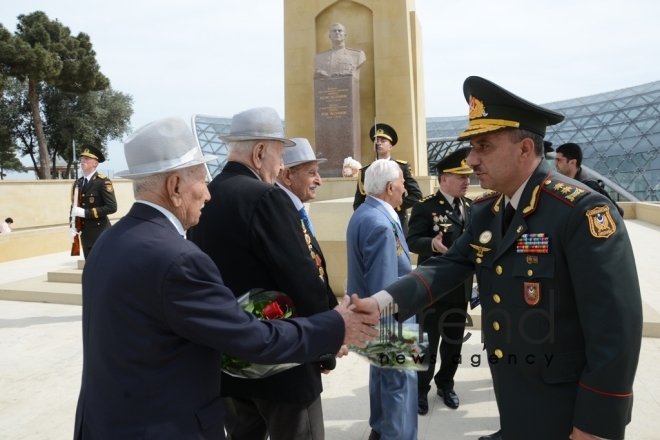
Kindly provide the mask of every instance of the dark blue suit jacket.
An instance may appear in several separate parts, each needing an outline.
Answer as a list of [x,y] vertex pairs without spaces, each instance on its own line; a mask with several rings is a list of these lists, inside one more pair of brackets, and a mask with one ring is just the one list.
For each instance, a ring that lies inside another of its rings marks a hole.
[[220,396],[221,351],[248,361],[270,363],[318,361],[321,355],[338,352],[344,336],[344,324],[339,314],[333,311],[317,314],[314,318],[260,322],[252,315],[241,310],[232,292],[225,286],[213,261],[194,244],[180,237],[171,222],[155,209],[137,202],[127,215],[111,228],[97,241],[83,272],[83,369],[81,390],[77,408],[74,438],[110,439],[127,438],[156,439],[224,439],[223,422],[224,409]]

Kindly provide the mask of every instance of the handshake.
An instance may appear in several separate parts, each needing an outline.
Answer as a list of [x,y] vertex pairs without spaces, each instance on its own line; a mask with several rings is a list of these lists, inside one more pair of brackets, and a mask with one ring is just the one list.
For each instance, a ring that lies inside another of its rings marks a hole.
[[359,347],[365,347],[367,342],[374,341],[380,332],[375,327],[379,325],[380,319],[380,312],[378,304],[373,298],[365,298],[361,299],[354,293],[350,299],[347,294],[334,310],[341,314],[345,324],[345,331],[344,344],[350,344]]

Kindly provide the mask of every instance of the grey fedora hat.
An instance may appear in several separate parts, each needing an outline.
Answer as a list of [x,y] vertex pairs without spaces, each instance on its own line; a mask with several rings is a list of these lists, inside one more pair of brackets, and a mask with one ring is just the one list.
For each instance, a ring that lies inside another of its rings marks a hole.
[[284,138],[283,126],[280,117],[274,109],[266,107],[260,107],[247,110],[234,115],[232,118],[229,135],[219,137],[222,141],[227,142],[253,140],[276,140],[284,142],[284,147],[290,147],[296,145],[291,140]]
[[284,166],[288,168],[301,164],[309,162],[314,162],[321,163],[327,161],[325,158],[317,159],[310,143],[306,138],[292,138],[291,141],[295,142],[295,146],[285,149],[283,158]]
[[216,156],[203,154],[188,124],[181,117],[167,117],[147,124],[133,131],[124,141],[124,152],[129,169],[115,174],[115,176],[130,179],[139,178],[205,163],[218,158]]

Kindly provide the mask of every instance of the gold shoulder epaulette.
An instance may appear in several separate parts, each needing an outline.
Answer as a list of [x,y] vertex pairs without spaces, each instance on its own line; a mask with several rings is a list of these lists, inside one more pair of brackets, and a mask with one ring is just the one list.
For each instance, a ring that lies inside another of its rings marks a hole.
[[499,192],[488,190],[477,197],[471,202],[474,204],[479,203],[499,196],[500,194]]
[[433,194],[426,196],[419,200],[419,203],[422,203],[435,197],[438,194]]
[[580,199],[591,192],[591,190],[585,187],[575,185],[571,182],[553,176],[545,179],[542,185],[542,189],[546,192],[559,199],[571,206],[575,206]]
[[405,165],[409,163],[407,161],[395,159],[395,161],[399,163]]
[[101,173],[97,174],[98,178],[103,179],[107,178],[107,176],[103,174],[99,174]]

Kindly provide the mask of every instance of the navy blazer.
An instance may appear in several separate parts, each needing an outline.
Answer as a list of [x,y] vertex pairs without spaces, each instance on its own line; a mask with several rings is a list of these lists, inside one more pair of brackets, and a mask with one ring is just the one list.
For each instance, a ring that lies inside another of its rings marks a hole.
[[[320,277],[316,261],[312,258],[304,237],[300,215],[284,190],[274,185],[259,180],[253,171],[241,163],[230,160],[208,186],[212,199],[205,204],[199,223],[188,232],[190,239],[211,258],[223,275],[226,284],[237,296],[254,288],[280,291],[290,296],[293,301],[299,316],[309,316],[329,310],[329,298],[325,281]],[[323,389],[319,364],[315,362],[301,365],[263,379],[240,379],[227,375],[223,376],[223,397],[257,398],[280,402],[308,402],[318,397]]]
[[224,407],[220,396],[222,351],[251,362],[272,363],[318,361],[321,355],[338,352],[344,336],[344,324],[340,315],[334,311],[318,314],[312,319],[281,320],[262,322],[240,309],[232,292],[226,288],[214,262],[194,244],[181,237],[172,223],[155,208],[136,202],[127,215],[99,238],[83,272],[83,366],[81,390],[77,408],[74,438],[108,439],[129,438],[154,439],[224,439]]

